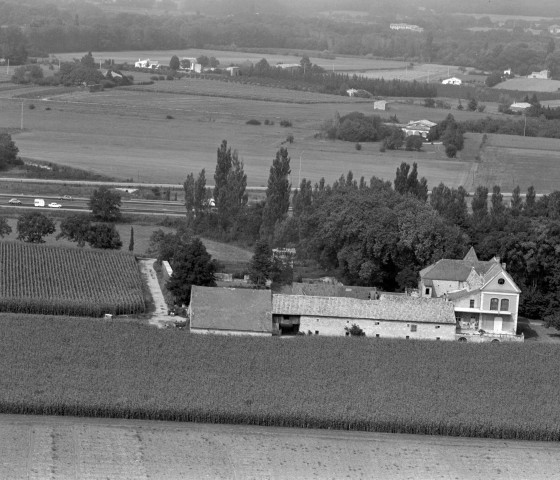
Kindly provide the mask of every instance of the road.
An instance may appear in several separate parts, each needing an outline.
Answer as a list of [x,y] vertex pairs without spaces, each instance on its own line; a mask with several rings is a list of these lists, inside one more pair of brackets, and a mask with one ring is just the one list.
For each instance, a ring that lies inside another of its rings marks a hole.
[[[0,208],[10,209],[13,211],[32,208],[37,209],[55,210],[48,207],[48,204],[54,202],[63,205],[59,210],[81,212],[90,212],[88,205],[89,198],[78,197],[71,200],[61,200],[59,196],[47,195],[39,195],[34,196],[28,195],[0,194]],[[185,206],[180,202],[175,201],[153,200],[123,200],[121,206],[121,212],[133,214],[145,214],[175,216],[185,216]],[[34,198],[41,198],[45,200],[45,207],[34,207]],[[12,205],[7,202],[12,198],[16,198],[23,203],[20,205]]]
[[407,479],[422,480],[453,479],[525,479],[559,479],[560,446],[556,443],[340,431],[234,425],[224,425],[115,419],[9,415],[0,415],[0,450],[2,454],[0,465],[0,479],[104,479],[121,480],[142,479],[291,479]]

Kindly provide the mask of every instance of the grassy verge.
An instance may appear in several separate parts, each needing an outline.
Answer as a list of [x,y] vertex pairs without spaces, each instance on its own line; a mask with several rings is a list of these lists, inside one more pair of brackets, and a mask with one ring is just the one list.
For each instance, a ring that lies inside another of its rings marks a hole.
[[555,345],[519,344],[463,344],[447,342],[396,341],[371,339],[306,337],[293,339],[198,336],[175,330],[159,330],[136,324],[74,318],[0,315],[0,413],[68,415],[323,428],[442,435],[560,441],[560,387],[554,366],[560,362],[560,351]]

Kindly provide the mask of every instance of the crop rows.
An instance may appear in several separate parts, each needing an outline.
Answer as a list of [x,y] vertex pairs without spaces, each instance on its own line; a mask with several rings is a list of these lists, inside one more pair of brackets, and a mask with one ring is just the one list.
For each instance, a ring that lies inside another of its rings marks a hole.
[[132,314],[144,312],[144,302],[142,288],[142,280],[134,256],[128,254],[23,244],[18,242],[0,242],[0,311],[20,313],[35,313],[55,315],[100,316],[105,313],[122,314]]
[[552,441],[560,441],[560,387],[555,369],[549,367],[560,363],[560,351],[556,345],[514,344],[470,344],[376,339],[304,337],[287,341],[277,338],[249,338],[196,335],[174,330],[155,330],[144,325],[72,318],[42,318],[0,314],[0,401],[0,413],[42,414],[247,424],[273,426],[335,429]]

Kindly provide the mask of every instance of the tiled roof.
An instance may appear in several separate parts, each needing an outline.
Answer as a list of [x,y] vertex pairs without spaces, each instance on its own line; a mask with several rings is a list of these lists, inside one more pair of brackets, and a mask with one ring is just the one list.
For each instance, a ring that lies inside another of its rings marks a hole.
[[279,293],[291,295],[323,296],[330,297],[340,297],[357,298],[365,300],[375,297],[376,288],[370,287],[349,286],[320,283],[313,284],[305,283],[294,283],[280,289]]
[[469,290],[465,289],[463,290],[456,291],[447,293],[447,299],[451,301],[474,295],[476,295],[480,293],[480,289]]
[[271,290],[263,290],[192,286],[190,307],[191,315],[191,328],[210,329],[215,330],[253,332],[272,332],[271,310],[272,306]]
[[387,295],[382,294],[380,300],[363,300],[340,297],[328,297],[274,294],[273,299],[273,314],[286,315],[300,315],[320,317],[330,317],[352,319],[386,320],[393,321],[455,324],[454,308],[452,303],[439,299],[420,298],[416,297]]
[[459,281],[466,281],[473,267],[478,274],[484,275],[490,268],[496,264],[495,260],[487,261],[471,261],[459,260],[441,259],[429,268],[428,267],[420,272],[422,279]]

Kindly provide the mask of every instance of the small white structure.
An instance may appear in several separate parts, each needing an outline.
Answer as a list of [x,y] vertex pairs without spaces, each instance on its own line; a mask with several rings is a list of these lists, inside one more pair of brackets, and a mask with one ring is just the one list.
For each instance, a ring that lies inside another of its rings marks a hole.
[[549,32],[554,35],[556,35],[560,34],[560,26],[555,24],[549,27]]
[[541,79],[548,79],[550,76],[550,71],[548,70],[543,70],[538,72],[533,72],[526,78]]
[[155,70],[159,68],[159,62],[157,61],[152,61],[149,59],[144,59],[146,60],[139,59],[135,64],[135,68],[146,68],[153,69]]
[[509,75],[513,74],[511,72],[511,68],[510,68],[506,70],[504,70],[503,74],[505,75]]
[[235,76],[239,76],[240,74],[240,67],[236,66],[230,66],[225,69],[228,73],[229,71],[230,76],[234,77]]
[[289,64],[279,63],[274,67],[284,70],[296,70],[302,68],[302,66],[301,65],[296,63],[294,64]]
[[403,23],[394,23],[390,24],[390,29],[395,30],[407,30],[419,33],[424,31],[424,28],[415,25]]
[[385,100],[377,100],[376,102],[375,100],[373,106],[374,110],[383,110],[383,111],[387,110],[387,101]]
[[352,97],[356,95],[355,94],[359,91],[357,89],[351,88],[353,89],[349,89],[345,92],[349,95],[348,96]]
[[530,103],[524,102],[516,102],[518,103],[514,103],[509,107],[511,111],[516,112],[522,112],[531,107],[532,106]]
[[460,85],[462,84],[462,80],[456,77],[450,77],[452,78],[444,79],[442,82],[442,84],[447,85]]

